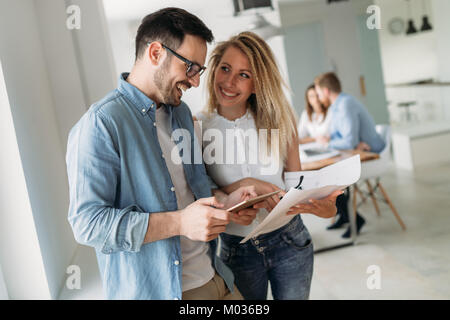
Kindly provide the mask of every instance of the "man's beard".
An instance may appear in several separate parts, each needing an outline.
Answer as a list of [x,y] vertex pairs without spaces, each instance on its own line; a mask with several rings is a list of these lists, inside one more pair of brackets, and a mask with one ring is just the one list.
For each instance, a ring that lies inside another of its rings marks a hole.
[[155,72],[153,80],[156,86],[159,90],[161,94],[162,99],[161,103],[170,105],[177,106],[182,102],[179,100],[174,95],[173,89],[170,84],[170,80],[167,77],[169,66],[169,60],[171,59],[166,59],[162,66]]

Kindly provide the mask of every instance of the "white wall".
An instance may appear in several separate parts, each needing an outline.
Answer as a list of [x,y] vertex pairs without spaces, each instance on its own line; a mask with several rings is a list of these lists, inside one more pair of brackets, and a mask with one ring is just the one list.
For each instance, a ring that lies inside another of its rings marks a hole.
[[87,97],[85,97],[82,86],[82,72],[78,68],[76,51],[72,34],[73,32],[64,27],[66,23],[66,6],[65,1],[39,0],[36,6],[36,13],[43,53],[46,61],[46,67],[50,88],[52,94],[53,106],[58,126],[61,148],[64,153],[66,149],[66,139],[75,119],[79,117],[85,111],[88,104]]
[[[348,2],[336,3],[329,5],[324,1],[294,1],[280,1],[280,14],[282,26],[285,28],[293,27],[299,25],[319,22],[322,26],[326,60],[325,64],[327,71],[335,71],[340,78],[344,90],[364,102],[359,85],[359,79],[362,74],[361,65],[361,50],[358,38],[357,16],[365,13],[367,7],[372,1],[352,0]],[[298,96],[303,96],[305,88],[295,88]],[[296,70],[296,65],[291,62],[290,67]],[[308,81],[311,82],[315,79],[309,75]],[[304,46],[309,45],[305,42]]]
[[[21,160],[29,199],[25,193],[17,193],[24,198],[16,200],[24,205],[29,204],[33,213],[34,226],[39,240],[40,252],[45,268],[50,296],[42,294],[42,298],[56,297],[59,291],[61,281],[65,273],[64,260],[69,261],[75,247],[66,219],[66,212],[68,195],[65,174],[64,158],[54,107],[39,30],[34,1],[11,1],[1,1],[0,17],[0,57],[2,61],[6,87],[8,93]],[[7,258],[3,260],[7,283],[20,281],[16,279],[20,276]],[[21,298],[36,297],[37,292],[10,290],[10,298]],[[8,223],[1,228],[14,229],[13,225],[25,223],[19,220],[15,221],[10,217]],[[12,238],[1,244],[10,246],[18,241],[16,234]],[[15,214],[11,207],[7,214]],[[27,268],[32,269],[33,265],[28,264]]]
[[[135,48],[134,40],[140,20],[146,15],[165,7],[174,6],[182,8],[198,16],[212,31],[215,37],[215,42],[207,48],[209,54],[214,47],[215,43],[225,40],[239,32],[248,30],[248,27],[253,19],[253,15],[245,15],[238,17],[233,17],[233,10],[232,1],[218,1],[200,0],[184,1],[176,0],[154,1],[131,0],[124,2],[113,0],[103,0],[107,17],[117,73],[117,77],[122,72],[129,72],[134,62]],[[205,75],[203,75],[199,88],[194,88],[183,94],[183,99],[189,106],[194,114],[200,111],[206,105],[206,98]],[[268,40],[284,77],[288,83],[287,69],[282,36],[278,36]],[[274,25],[280,25],[279,12],[275,11],[263,13],[265,17]],[[276,9],[278,4],[274,2]]]
[[[437,80],[443,82],[450,82],[450,39],[449,35],[450,27],[450,20],[448,17],[450,10],[450,1],[446,0],[432,0],[432,6],[434,17],[433,21],[437,40],[436,50],[437,48],[438,71]],[[448,106],[448,119],[450,119],[450,91],[447,94],[447,100],[445,100]]]
[[[110,91],[117,87],[117,81],[114,61],[112,50],[104,8],[102,0],[66,0],[67,3],[78,5],[80,8],[82,16],[81,23],[81,29],[71,32],[73,37],[80,70],[82,69],[83,87],[86,92],[88,106],[104,97]],[[123,2],[128,3],[128,1]]]
[[[398,0],[376,0],[375,3],[381,7],[381,14],[382,30],[380,30],[380,41],[382,53],[382,60],[385,82],[388,86],[386,90],[387,97],[391,103],[389,107],[392,123],[399,125],[403,124],[408,125],[435,121],[450,120],[450,85],[427,85],[389,86],[393,84],[414,82],[419,80],[432,79],[437,82],[450,82],[450,38],[448,34],[450,27],[450,21],[447,16],[450,11],[450,1],[444,0],[427,0],[427,14],[434,30],[406,36],[405,34],[393,35],[389,33],[388,24],[393,17],[401,17],[406,21],[408,17],[406,2]],[[423,11],[422,2],[417,0],[412,0],[411,5],[414,23],[417,29],[421,28]],[[404,122],[405,110],[397,107],[398,102],[415,101],[416,105],[410,108],[412,115],[413,123]]]
[[[381,7],[381,20],[382,28],[379,33],[385,82],[387,84],[393,84],[410,82],[428,79],[436,79],[438,74],[438,66],[436,50],[437,46],[437,40],[435,30],[408,35],[405,34],[407,25],[408,14],[406,1],[394,0],[376,0],[375,3]],[[421,1],[411,0],[412,15],[416,29],[421,29],[423,10]],[[392,35],[389,31],[389,22],[395,17],[401,17],[405,22],[405,30],[402,34]],[[431,9],[433,1],[427,0],[430,22],[434,25],[434,17]]]
[[7,290],[10,298],[33,299],[50,299],[50,292],[48,287],[41,253],[31,207],[16,134],[2,69],[0,64],[0,137],[0,148],[2,152],[0,159],[0,258],[2,264],[3,275],[0,275],[0,286],[5,286],[2,291]]
[[[0,226],[0,256],[10,299],[36,298],[40,299],[57,298],[65,282],[67,266],[71,263],[77,245],[67,219],[69,196],[65,160],[67,137],[69,130],[87,109],[89,105],[102,97],[115,87],[115,73],[106,27],[101,0],[58,1],[52,0],[6,0],[0,2],[0,53],[9,105],[2,105],[2,111],[11,113],[11,122],[1,128],[6,131],[1,140],[2,149],[13,158],[1,157],[0,176],[1,181],[0,196],[1,221]],[[81,10],[81,30],[68,30],[66,26],[66,9],[69,4],[78,4]],[[3,181],[15,181],[14,185],[6,185]],[[8,117],[0,119],[7,122]]]
[[4,279],[2,269],[0,264],[0,300],[8,300],[9,298],[6,286]]

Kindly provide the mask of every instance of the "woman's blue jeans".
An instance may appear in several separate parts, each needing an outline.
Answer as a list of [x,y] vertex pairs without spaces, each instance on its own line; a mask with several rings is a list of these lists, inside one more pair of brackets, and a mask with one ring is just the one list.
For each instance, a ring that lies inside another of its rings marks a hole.
[[305,300],[309,298],[313,269],[313,246],[311,237],[298,214],[290,223],[272,232],[251,239],[242,245],[238,243],[244,238],[224,233],[220,234],[221,244],[220,257],[233,271],[235,278],[235,284],[246,300],[263,300],[267,299],[268,283],[269,281],[274,300]]

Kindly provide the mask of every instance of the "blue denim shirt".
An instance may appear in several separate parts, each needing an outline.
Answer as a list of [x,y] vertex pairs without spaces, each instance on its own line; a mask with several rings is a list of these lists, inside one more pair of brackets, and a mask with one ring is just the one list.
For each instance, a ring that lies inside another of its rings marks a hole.
[[381,137],[376,133],[374,121],[368,112],[366,108],[353,97],[342,92],[330,108],[329,112],[331,112],[330,131],[330,138],[329,147],[335,149],[355,149],[361,141],[366,143],[371,147],[371,151],[378,153],[384,149],[385,144]]
[[[177,210],[177,202],[171,179],[158,141],[155,116],[156,105],[137,88],[125,81],[128,74],[123,74],[119,79],[119,87],[108,94],[100,101],[92,105],[70,132],[66,157],[70,191],[70,203],[68,219],[78,242],[95,248],[106,298],[111,299],[182,299],[182,260],[179,236],[143,244],[148,225],[149,214]],[[211,185],[202,162],[195,164],[193,151],[190,155],[178,145],[182,158],[186,179],[196,199],[211,196]],[[190,135],[190,147],[198,145],[194,131],[191,112],[185,103],[176,107],[164,106],[169,114],[173,129],[187,129]],[[232,273],[216,255],[217,239],[209,242],[211,259],[216,270],[232,292],[234,278]],[[189,137],[185,135],[178,141]]]

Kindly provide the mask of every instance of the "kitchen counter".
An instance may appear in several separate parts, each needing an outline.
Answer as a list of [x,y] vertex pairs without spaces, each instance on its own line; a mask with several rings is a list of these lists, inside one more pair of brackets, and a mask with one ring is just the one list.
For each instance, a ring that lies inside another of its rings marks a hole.
[[450,121],[442,121],[411,125],[407,127],[393,128],[392,139],[394,158],[397,167],[409,170],[413,170],[420,166],[430,166],[445,162],[450,162]]

